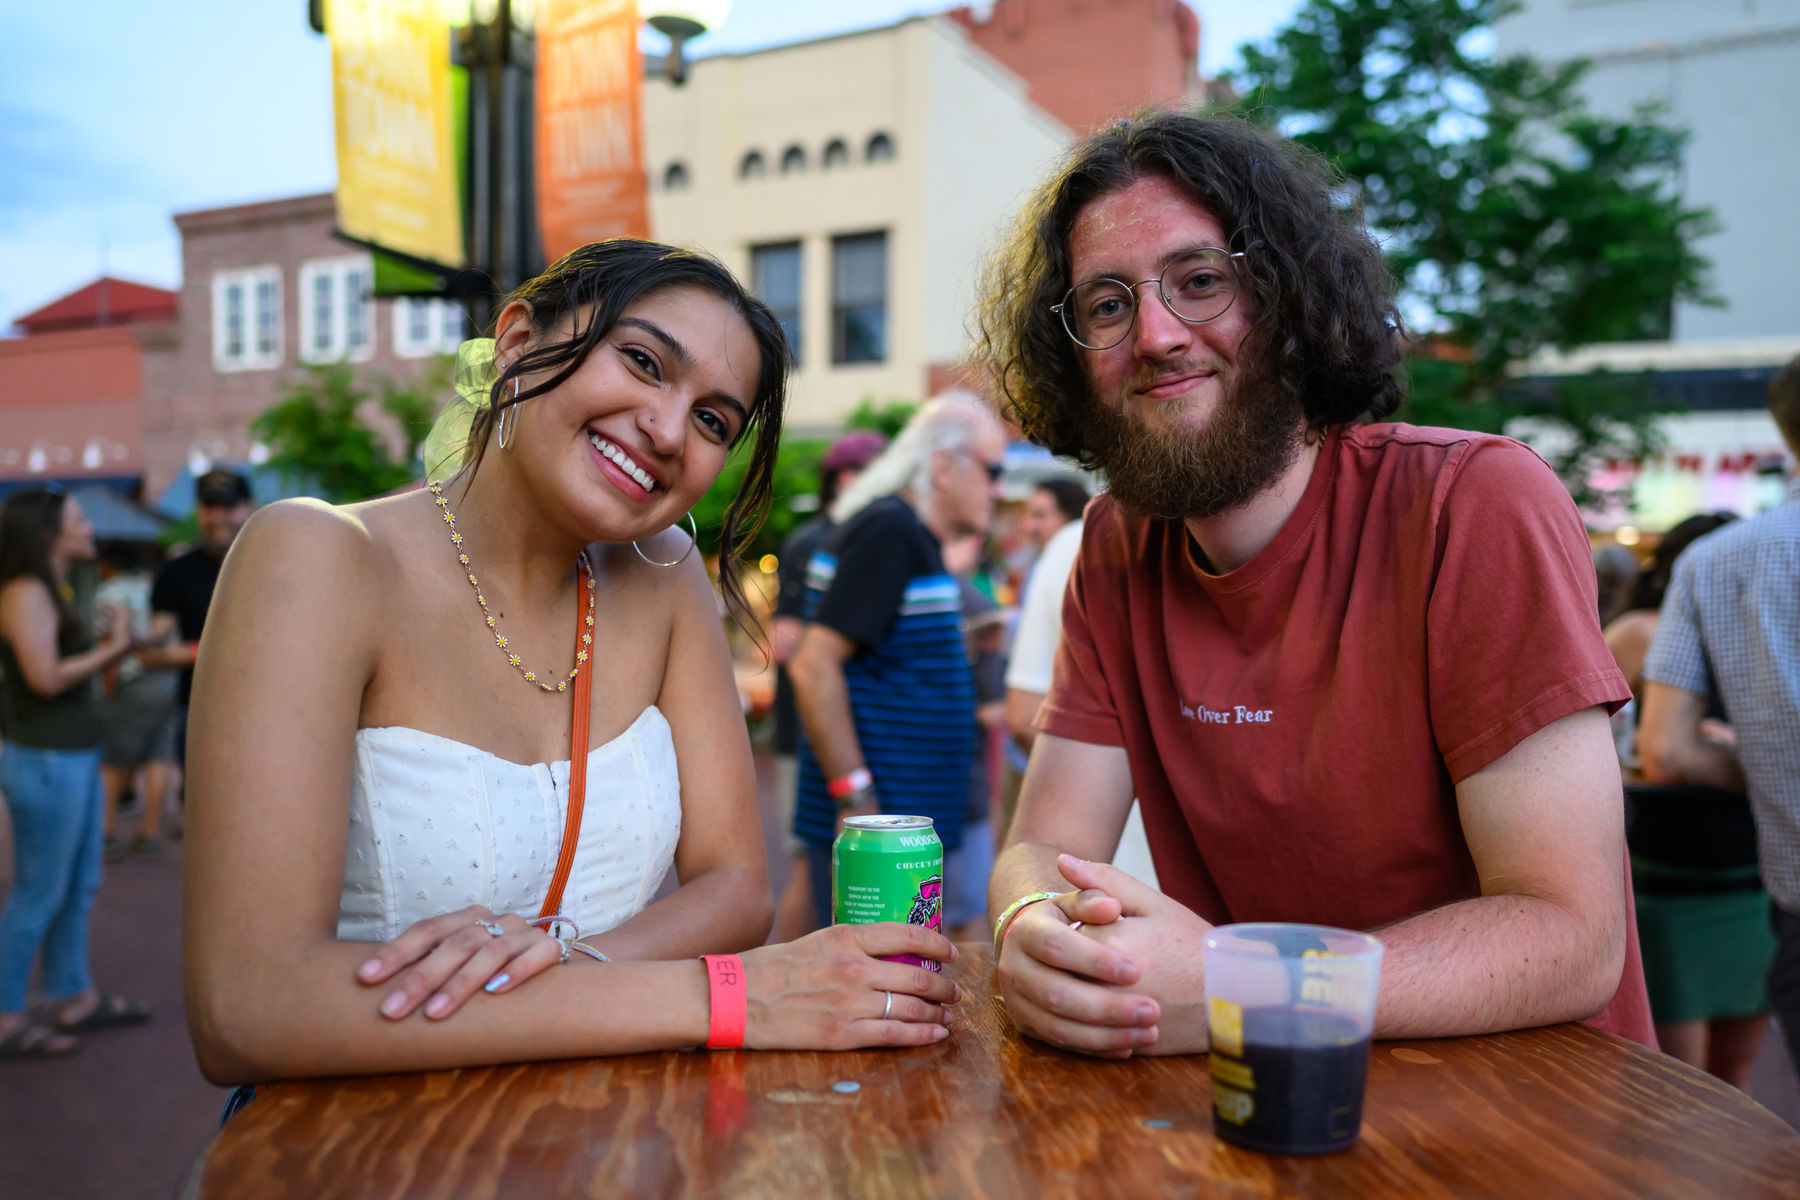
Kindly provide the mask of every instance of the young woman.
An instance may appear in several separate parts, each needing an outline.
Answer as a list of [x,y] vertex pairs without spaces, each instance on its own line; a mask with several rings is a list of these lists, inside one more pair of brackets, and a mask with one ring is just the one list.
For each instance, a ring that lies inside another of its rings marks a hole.
[[[36,489],[15,493],[0,509],[0,697],[6,741],[0,749],[0,788],[12,814],[17,868],[14,885],[0,916],[0,1058],[61,1057],[80,1048],[72,1034],[143,1022],[149,1009],[95,988],[88,967],[89,916],[102,871],[101,747],[104,735],[97,674],[132,648],[124,611],[107,613],[107,633],[97,644],[83,624],[70,588],[70,565],[94,557],[93,530],[77,502],[58,491]],[[43,990],[57,999],[53,1030],[30,1019],[27,1010],[28,977],[41,948],[43,957]]]
[[[227,559],[199,657],[192,715],[185,910],[188,1016],[202,1070],[219,1083],[391,1071],[673,1048],[709,1040],[709,970],[696,958],[760,945],[771,909],[750,753],[712,590],[681,522],[742,439],[753,438],[745,480],[726,521],[726,539],[767,504],[785,389],[786,345],[774,316],[709,257],[624,239],[580,248],[521,289],[498,316],[491,387],[481,387],[463,461],[441,487],[337,508],[305,500],[272,505],[250,521]],[[748,1046],[806,1048],[925,1043],[943,1038],[954,987],[938,974],[876,956],[953,957],[951,944],[923,928],[854,926],[743,954]],[[604,962],[567,949],[527,921],[539,914],[563,837],[576,674],[592,672],[582,830],[561,906]],[[671,860],[682,886],[648,904]]]

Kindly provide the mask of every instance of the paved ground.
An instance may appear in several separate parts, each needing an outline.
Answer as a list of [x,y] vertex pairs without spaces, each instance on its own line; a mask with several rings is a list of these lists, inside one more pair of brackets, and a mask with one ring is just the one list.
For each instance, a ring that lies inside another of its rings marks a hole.
[[[110,869],[97,907],[92,944],[94,965],[102,984],[154,1003],[158,1014],[148,1026],[92,1036],[76,1059],[50,1063],[0,1063],[0,1198],[7,1200],[101,1200],[168,1197],[213,1131],[225,1092],[204,1082],[195,1068],[181,1011],[179,960],[180,847],[158,864],[126,863]],[[1775,1037],[1766,1041],[1753,1078],[1752,1095],[1800,1129],[1800,1089]],[[767,833],[774,845],[769,763],[759,760]],[[772,860],[772,870],[784,879],[787,865],[778,854]],[[10,869],[10,847],[0,844],[1,857]]]

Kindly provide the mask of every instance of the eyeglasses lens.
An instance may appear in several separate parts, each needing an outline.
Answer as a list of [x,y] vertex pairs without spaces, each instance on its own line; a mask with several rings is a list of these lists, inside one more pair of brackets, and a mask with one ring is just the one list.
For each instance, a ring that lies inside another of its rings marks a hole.
[[[1230,256],[1220,249],[1204,248],[1169,262],[1157,282],[1160,294],[1171,311],[1188,323],[1202,323],[1219,317],[1231,306],[1236,294],[1236,276]],[[1066,330],[1075,341],[1089,349],[1107,349],[1123,341],[1134,323],[1139,302],[1137,292],[1118,280],[1101,279],[1079,285],[1065,297],[1062,313]]]

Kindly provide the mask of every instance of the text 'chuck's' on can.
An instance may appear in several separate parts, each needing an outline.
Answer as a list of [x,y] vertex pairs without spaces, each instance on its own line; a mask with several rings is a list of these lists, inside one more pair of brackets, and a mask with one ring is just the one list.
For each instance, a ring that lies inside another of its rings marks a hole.
[[[941,933],[943,894],[943,849],[930,818],[919,816],[873,815],[847,817],[833,848],[833,912],[836,923],[862,924],[895,921],[924,926]],[[891,958],[937,971],[940,963],[908,955]]]

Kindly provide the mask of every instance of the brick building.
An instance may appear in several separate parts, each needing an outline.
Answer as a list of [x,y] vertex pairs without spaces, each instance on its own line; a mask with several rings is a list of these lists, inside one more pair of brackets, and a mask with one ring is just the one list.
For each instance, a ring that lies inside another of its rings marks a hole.
[[142,427],[145,494],[154,499],[187,467],[197,471],[214,462],[255,462],[263,452],[250,441],[249,422],[280,399],[283,388],[301,364],[347,361],[359,370],[403,381],[416,376],[433,355],[451,351],[463,337],[466,320],[460,308],[443,301],[372,299],[373,268],[369,254],[334,237],[334,195],[327,193],[175,214],[182,243],[182,283],[175,337],[145,358]]
[[975,45],[1027,82],[1030,101],[1079,135],[1146,104],[1197,104],[1202,93],[1199,73],[1200,17],[1182,0],[1113,0],[1104,4],[1089,0],[1002,0],[956,8],[945,14],[964,28]]
[[126,495],[133,492],[143,472],[142,410],[147,362],[176,337],[176,293],[107,276],[16,320],[23,337],[0,340],[0,496],[21,487],[50,482],[63,484],[102,483]]

